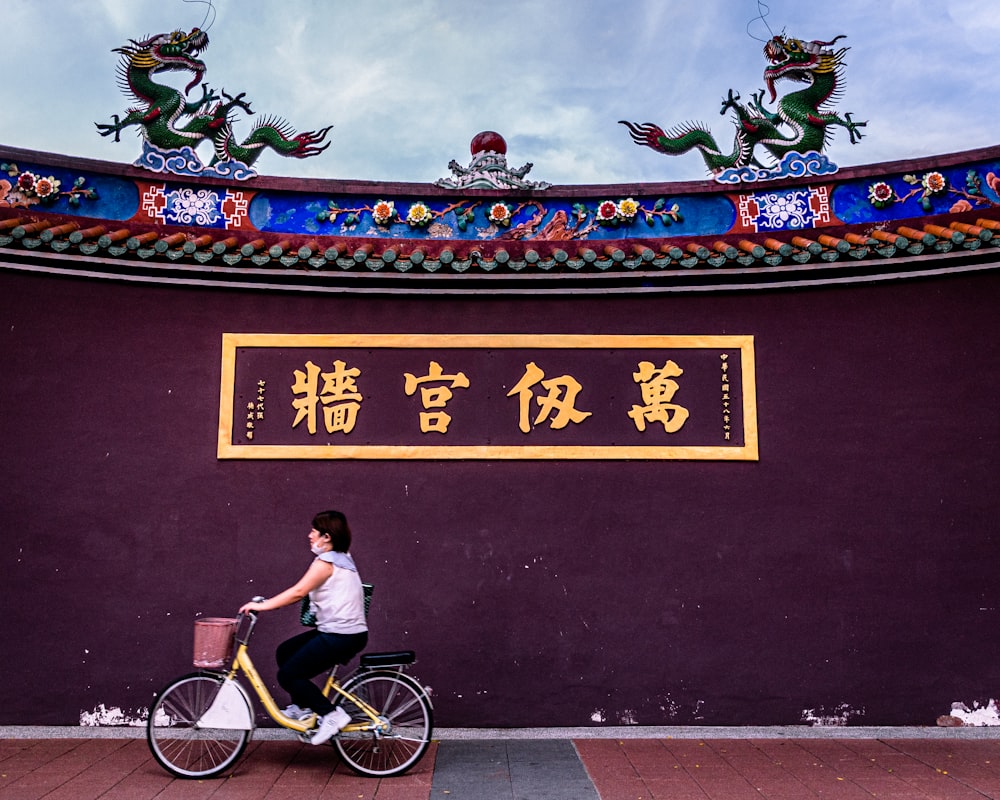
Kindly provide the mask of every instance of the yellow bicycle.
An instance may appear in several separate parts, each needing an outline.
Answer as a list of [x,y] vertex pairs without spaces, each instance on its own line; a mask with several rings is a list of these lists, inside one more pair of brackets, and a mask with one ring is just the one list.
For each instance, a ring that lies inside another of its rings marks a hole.
[[[219,659],[222,669],[203,669],[174,680],[156,695],[147,723],[147,742],[156,761],[173,775],[184,778],[217,777],[233,767],[243,753],[254,730],[254,712],[249,693],[236,678],[241,670],[271,718],[281,726],[296,732],[306,742],[318,724],[315,713],[298,720],[285,715],[274,700],[250,659],[249,644],[258,616],[254,612],[229,620],[217,620],[231,624],[230,652],[235,644],[235,652],[230,663],[228,652]],[[359,667],[340,683],[335,666],[326,680],[323,693],[350,715],[350,722],[330,741],[346,764],[358,774],[377,777],[401,775],[421,760],[430,743],[433,727],[433,709],[427,690],[404,670],[415,662],[414,651],[363,653]]]

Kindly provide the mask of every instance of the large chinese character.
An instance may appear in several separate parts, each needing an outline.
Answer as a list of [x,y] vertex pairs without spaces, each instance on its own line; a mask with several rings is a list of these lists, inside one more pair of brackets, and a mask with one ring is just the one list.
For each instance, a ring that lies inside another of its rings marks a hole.
[[[562,429],[571,422],[580,423],[593,412],[582,412],[575,408],[575,400],[582,388],[581,384],[569,374],[546,380],[543,371],[532,361],[525,366],[525,374],[506,396],[519,395],[519,428],[524,433],[529,433],[533,424],[537,425],[546,421],[555,409],[556,413],[549,424],[552,429]],[[530,419],[530,403],[533,398],[538,403],[540,410],[533,423]],[[547,390],[547,395],[536,397],[533,388],[537,384]]]
[[[444,375],[439,362],[431,361],[427,375],[418,377],[410,373],[404,373],[404,391],[407,396],[412,396],[420,386],[422,407],[426,409],[443,409],[453,396],[452,388],[469,388],[470,384],[466,375],[461,372],[451,375]],[[420,428],[423,433],[433,432],[446,433],[452,417],[444,411],[425,411],[420,413]],[[423,386],[422,384],[441,384],[448,383],[448,385]]]
[[639,432],[645,431],[647,421],[651,423],[659,422],[663,424],[665,432],[673,433],[679,430],[689,417],[689,411],[684,407],[670,402],[679,388],[678,383],[671,379],[683,375],[683,371],[673,360],[668,360],[662,368],[656,368],[653,363],[646,361],[638,362],[638,372],[633,373],[633,380],[640,385],[644,406],[634,405],[627,415],[632,418]]
[[295,381],[291,388],[293,393],[302,396],[291,402],[297,413],[292,425],[293,429],[305,418],[310,435],[317,432],[317,405],[322,402],[325,428],[330,434],[338,431],[348,434],[354,429],[363,397],[358,390],[355,379],[362,373],[358,368],[348,368],[343,360],[335,360],[333,372],[321,372],[320,368],[311,361],[306,362],[304,371],[294,370]]

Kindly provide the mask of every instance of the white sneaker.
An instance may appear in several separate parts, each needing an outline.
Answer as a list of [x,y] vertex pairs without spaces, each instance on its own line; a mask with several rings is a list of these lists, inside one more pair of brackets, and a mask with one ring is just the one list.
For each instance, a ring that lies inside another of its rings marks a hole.
[[314,713],[310,708],[301,708],[296,704],[292,704],[283,709],[283,714],[291,719],[300,720],[304,719]]
[[342,708],[339,707],[319,719],[318,725],[310,740],[313,745],[317,745],[324,744],[350,722],[350,715]]

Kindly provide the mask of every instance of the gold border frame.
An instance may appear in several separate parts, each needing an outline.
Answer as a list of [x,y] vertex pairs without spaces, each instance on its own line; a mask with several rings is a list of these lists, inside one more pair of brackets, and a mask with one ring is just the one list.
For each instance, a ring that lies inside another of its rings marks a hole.
[[[393,460],[708,460],[759,461],[754,342],[752,335],[689,336],[619,335],[437,334],[293,334],[223,333],[217,458],[222,459],[272,460],[350,460],[354,459]],[[741,354],[743,446],[674,446],[478,445],[468,446],[418,445],[234,445],[232,440],[235,381],[236,350],[240,347],[454,348],[591,349],[739,349]]]

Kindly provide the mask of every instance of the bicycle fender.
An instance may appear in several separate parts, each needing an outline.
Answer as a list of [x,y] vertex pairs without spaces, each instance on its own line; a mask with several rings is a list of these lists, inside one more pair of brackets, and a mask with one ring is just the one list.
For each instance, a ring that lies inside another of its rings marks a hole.
[[226,679],[222,684],[218,693],[211,705],[196,723],[196,728],[208,728],[242,730],[248,730],[253,728],[253,722],[249,697],[243,687],[233,679]]

